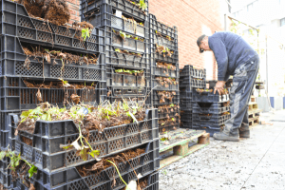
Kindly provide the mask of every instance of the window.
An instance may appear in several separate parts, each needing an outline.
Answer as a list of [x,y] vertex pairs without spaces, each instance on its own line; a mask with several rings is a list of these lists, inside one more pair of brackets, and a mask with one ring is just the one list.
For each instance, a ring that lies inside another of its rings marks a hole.
[[283,26],[285,26],[285,18],[281,18],[283,19],[280,19],[280,24],[281,28]]

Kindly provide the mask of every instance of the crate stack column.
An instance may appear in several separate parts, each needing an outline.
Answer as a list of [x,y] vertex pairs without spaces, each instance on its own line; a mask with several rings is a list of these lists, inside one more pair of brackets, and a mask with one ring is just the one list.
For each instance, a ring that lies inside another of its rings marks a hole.
[[139,6],[137,0],[132,1],[124,0],[98,0],[94,1],[84,0],[81,3],[81,14],[82,20],[90,22],[95,27],[104,28],[106,38],[104,42],[105,46],[107,83],[107,98],[111,103],[115,101],[122,101],[123,97],[127,101],[134,101],[149,106],[151,105],[150,98],[145,100],[145,96],[150,92],[150,67],[149,60],[150,56],[149,49],[149,26],[148,1],[145,0],[145,5],[144,10]]
[[206,76],[206,69],[197,69],[193,67],[195,66],[189,65],[185,65],[183,69],[180,70],[179,86],[180,90],[180,102],[181,112],[180,110],[181,118],[181,127],[184,128],[192,128],[192,112],[193,108],[192,97],[193,91],[196,89],[205,89],[206,87],[206,80],[205,82]]
[[179,94],[179,70],[178,47],[178,32],[176,27],[170,27],[160,22],[156,19],[155,15],[150,14],[150,34],[151,70],[152,94],[152,105],[156,108],[158,108],[159,116],[159,124],[160,132],[165,132],[170,130],[174,130],[179,128],[180,119]]
[[193,117],[192,128],[195,129],[202,129],[207,131],[212,137],[214,133],[219,132],[222,130],[227,120],[230,119],[230,109],[229,94],[227,93],[223,95],[215,94],[213,94],[213,89],[197,89],[193,91]]

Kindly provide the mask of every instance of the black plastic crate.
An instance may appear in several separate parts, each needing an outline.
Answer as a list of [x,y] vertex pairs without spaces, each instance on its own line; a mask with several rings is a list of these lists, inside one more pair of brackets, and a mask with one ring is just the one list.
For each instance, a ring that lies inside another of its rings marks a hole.
[[209,115],[209,116],[204,115],[200,114],[193,113],[192,117],[193,119],[193,127],[195,123],[196,124],[214,127],[218,127],[225,124],[226,121],[230,119],[230,115],[210,114]]
[[10,189],[14,187],[15,185],[15,181],[14,183],[12,175],[8,175],[4,173],[1,171],[0,172],[0,184],[2,184],[4,189]]
[[174,131],[180,127],[180,125],[181,124],[177,123],[174,125],[167,125],[159,126],[159,131],[161,134],[165,132],[172,131]]
[[177,117],[178,114],[179,116],[179,112],[175,111],[174,112],[164,113],[166,112],[161,113],[163,112],[158,113],[158,118],[161,119],[165,118],[170,117],[170,118]]
[[1,150],[5,150],[4,149],[6,150],[7,148],[12,146],[12,143],[9,137],[10,137],[10,132],[8,131],[9,132],[0,131],[0,146]]
[[174,67],[173,69],[169,68],[163,68],[159,67],[157,61],[155,59],[151,59],[152,71],[151,70],[152,75],[167,77],[175,78],[179,78],[179,64],[175,63],[167,63],[173,65]]
[[121,97],[122,98],[127,97],[133,95],[138,96],[139,94],[139,96],[143,95],[143,96],[147,95],[147,93],[151,90],[147,88],[135,88],[137,89],[131,88],[124,88],[126,89],[120,88],[112,88],[108,91],[110,91],[111,89],[113,96],[117,97]]
[[[17,37],[9,36],[2,36],[2,42],[1,46],[2,50],[1,54],[2,58],[1,65],[1,75],[4,76],[32,77],[37,78],[55,79],[62,78],[65,80],[84,81],[105,81],[105,67],[103,61],[105,61],[103,54],[97,53],[98,60],[96,65],[79,65],[74,63],[66,64],[62,67],[62,61],[58,59],[51,59],[52,62],[56,62],[58,64],[52,64],[47,62],[44,58],[34,57],[29,57],[30,62],[29,66],[25,66],[25,61],[27,57],[25,54],[21,43]],[[13,43],[15,45],[9,45]]]
[[[60,144],[68,144],[78,137],[77,129],[73,121],[57,121],[53,122],[37,121],[34,135],[26,132],[20,131],[16,138],[12,132],[11,139],[15,139],[15,151],[22,154],[20,155],[27,160],[35,164],[39,168],[49,172],[62,169],[64,167],[78,165],[94,159],[90,156],[88,156],[88,161],[83,161],[76,153],[75,149],[65,151],[59,148]],[[100,150],[100,157],[106,157],[129,149],[134,148],[153,141],[154,139],[158,138],[158,130],[157,115],[157,111],[156,109],[148,111],[146,120],[138,123],[140,124],[130,124],[105,128],[104,132],[100,134],[97,130],[91,131],[90,132],[89,142],[94,150]],[[32,142],[33,146],[28,145],[20,141],[24,137],[33,141]],[[16,123],[17,117],[12,115],[14,123]],[[15,129],[15,125],[11,127]]]
[[161,102],[160,98],[156,91],[154,92],[153,93],[153,99],[152,99],[154,107],[155,106],[169,105],[172,104],[178,104],[180,103],[180,99],[179,94],[175,95],[173,95],[173,98],[171,102],[169,99],[165,99],[165,102]]
[[21,113],[19,112],[0,112],[0,131],[5,132],[9,132],[10,130],[9,123],[10,125],[10,118],[9,114],[13,113],[18,115]]
[[151,58],[155,60],[159,60],[160,61],[170,63],[174,63],[178,65],[179,58],[178,53],[178,51],[176,50],[172,50],[173,52],[174,53],[170,56],[172,57],[160,54],[157,52],[156,51],[156,44],[150,43]]
[[[64,107],[63,103],[64,99],[66,93],[68,93],[68,100],[71,105],[72,101],[70,97],[73,94],[77,94],[80,98],[81,103],[92,105],[97,104],[103,101],[103,100],[106,95],[106,83],[95,83],[93,88],[87,88],[76,89],[70,88],[66,89],[62,88],[42,88],[32,87],[30,88],[26,86],[25,82],[25,78],[15,77],[0,77],[0,81],[2,88],[0,88],[1,94],[0,98],[1,100],[1,110],[10,112],[36,108],[39,103],[41,103],[37,98],[38,91],[42,92],[41,93],[43,102],[48,102],[51,104],[57,105],[60,107]],[[36,82],[35,81],[27,80],[30,82]],[[41,80],[38,82],[40,83],[43,81]],[[3,128],[8,125],[4,125]]]
[[150,88],[150,76],[149,70],[144,70],[144,72],[142,76],[138,76],[132,75],[115,73],[114,69],[112,69],[108,71],[107,76],[108,77],[107,82],[107,86],[110,87],[118,88],[122,87],[127,88],[142,88],[140,89],[146,88]]
[[129,95],[131,96],[126,96],[122,97],[110,96],[106,98],[110,101],[110,103],[116,102],[114,101],[118,102],[122,102],[124,100],[128,102],[130,102],[130,101],[138,103],[139,105],[143,105],[144,104],[148,107],[152,106],[151,105],[151,98],[149,95],[146,99],[146,96],[142,95]]
[[181,110],[187,111],[191,111],[192,109],[192,98],[180,98],[180,106]]
[[135,35],[139,36],[140,37],[149,38],[149,25],[148,21],[142,21],[143,25],[137,24],[136,28],[131,22],[115,15],[107,13],[100,13],[98,14],[92,15],[91,17],[83,19],[84,20],[90,22],[93,26],[97,28],[104,27],[111,27],[112,29],[119,30]]
[[179,89],[179,83],[177,79],[176,80],[174,85],[174,81],[172,84],[167,83],[169,84],[161,84],[159,80],[154,78],[153,80],[152,78],[153,83],[152,88],[156,90],[167,90],[178,91]]
[[9,169],[10,160],[8,157],[9,160],[8,161],[4,160],[0,160],[0,172],[5,175],[11,175],[11,169]]
[[151,43],[156,44],[160,45],[158,46],[163,46],[169,49],[174,50],[178,50],[178,38],[174,38],[166,35],[165,34],[161,34],[157,31],[152,29],[150,31],[150,37]]
[[[137,40],[130,38],[125,37],[125,39],[121,39],[123,38],[119,35],[113,32],[114,29],[113,29],[109,27],[105,27],[106,32],[106,36],[105,45],[113,46],[113,47],[125,50],[143,53],[149,53],[149,42],[148,38],[144,38],[137,36],[133,35],[131,36],[136,37],[138,38]],[[115,32],[123,32],[118,30]],[[131,34],[125,33],[125,35],[129,35]],[[144,41],[142,41],[138,39],[142,39]]]
[[195,66],[191,65],[185,65],[183,69],[180,69],[180,76],[185,77],[191,76],[195,78],[200,78],[205,79],[206,77],[206,69],[197,69],[193,67]]
[[[51,173],[49,173],[43,170],[39,169],[36,175],[31,179],[35,181],[35,188],[40,190],[40,186],[45,187],[50,187],[47,189],[69,189],[74,190],[79,188],[81,189],[119,189],[125,186],[119,178],[119,176],[114,166],[111,166],[95,174],[87,176],[82,176],[79,171],[77,167],[68,167],[63,170]],[[149,143],[145,146],[140,148],[146,148],[146,152],[140,155],[135,158],[131,159],[126,162],[120,162],[117,166],[124,180],[128,183],[132,180],[136,180],[136,176],[135,172],[142,175],[142,177],[152,174],[155,170],[159,168],[159,139]],[[114,180],[117,182],[115,187],[111,188],[111,186]],[[97,163],[93,160],[88,163]],[[73,185],[78,184],[79,186]]]
[[158,32],[162,34],[170,37],[176,39],[178,38],[178,31],[176,27],[174,26],[175,27],[170,27],[158,21],[157,20],[155,15],[151,14],[149,14],[150,21],[149,19],[150,25],[150,29]]
[[85,41],[77,38],[81,38],[81,32],[64,26],[56,26],[46,21],[33,18],[29,16],[24,6],[15,2],[4,0],[2,3],[2,20],[1,18],[2,34],[5,35],[9,35],[13,36],[18,37],[23,41],[30,43],[35,43],[38,45],[43,45],[43,44],[64,49],[80,51],[84,53],[97,51],[104,52],[104,47],[102,43],[104,40],[103,33],[104,32],[94,28],[91,35]]
[[150,69],[150,62],[149,57],[150,59],[150,54],[143,52],[145,53],[140,53],[140,56],[127,54],[123,53],[115,52],[116,48],[112,46],[106,46],[106,64],[120,67],[124,68],[141,69]]
[[191,91],[194,89],[192,88],[196,88],[205,89],[206,87],[206,81],[203,79],[197,79],[190,77],[192,76],[188,77],[181,77],[180,75],[179,82],[179,87],[181,88],[183,88],[187,91]]
[[180,89],[180,98],[183,99],[181,98],[186,99],[192,99],[192,91],[188,91],[184,88],[185,89],[181,88]]
[[230,111],[230,107],[229,105],[225,105],[225,103],[200,103],[197,102],[193,103],[193,113],[197,113],[214,114],[221,114],[225,112],[229,112]]
[[149,175],[148,177],[147,175],[148,181],[148,186],[143,189],[144,190],[159,190],[159,172],[154,172],[154,173]]
[[201,92],[203,93],[198,92],[195,90],[193,90],[193,97],[192,101],[195,102],[213,103],[218,103],[225,102],[229,101],[229,94],[221,95],[219,95],[216,91],[216,94],[215,94],[212,92]]
[[117,10],[119,10],[123,12],[123,14],[127,14],[135,18],[144,20],[148,20],[148,2],[149,1],[145,0],[146,5],[147,3],[147,8],[144,13],[141,9],[130,2],[126,0],[92,0],[94,1],[87,0],[83,0],[80,5],[81,7],[80,11],[82,15],[83,16],[89,18],[92,14],[100,12],[101,13],[107,13],[112,14]]

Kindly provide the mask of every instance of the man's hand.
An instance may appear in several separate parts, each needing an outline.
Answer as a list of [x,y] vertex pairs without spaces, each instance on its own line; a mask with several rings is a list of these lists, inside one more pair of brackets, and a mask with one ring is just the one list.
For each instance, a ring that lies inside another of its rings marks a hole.
[[224,94],[224,86],[226,82],[224,81],[218,81],[216,84],[214,91],[214,94],[216,94],[216,90],[219,94],[219,95]]

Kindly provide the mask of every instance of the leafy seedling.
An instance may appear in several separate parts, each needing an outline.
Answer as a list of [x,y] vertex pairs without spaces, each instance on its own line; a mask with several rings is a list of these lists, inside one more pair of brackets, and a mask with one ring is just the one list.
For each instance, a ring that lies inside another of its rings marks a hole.
[[90,33],[89,28],[83,28],[81,31],[81,36],[84,40],[85,42],[88,36],[89,37],[90,37]]

